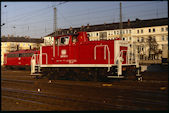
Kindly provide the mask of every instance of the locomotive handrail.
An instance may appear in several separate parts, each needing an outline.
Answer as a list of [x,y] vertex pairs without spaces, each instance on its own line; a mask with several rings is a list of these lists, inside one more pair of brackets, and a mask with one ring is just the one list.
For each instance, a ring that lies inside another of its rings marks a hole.
[[108,45],[97,45],[94,47],[94,58],[96,61],[96,48],[98,47],[102,47],[103,46],[104,48],[104,59],[106,59],[106,49],[107,47],[108,55],[108,73],[110,70],[110,51]]
[[[40,64],[40,54],[34,54],[31,59],[31,60],[35,59],[35,61],[37,57],[37,63],[35,64]],[[48,64],[48,60],[47,53],[43,53],[41,54],[46,56],[46,64]],[[38,58],[38,56],[39,56],[39,57]],[[42,60],[42,59],[41,58],[41,60]]]
[[[133,63],[133,60],[131,56],[131,63],[129,61],[129,52],[130,54],[129,50],[121,50],[119,54],[116,56],[115,61],[115,63],[120,55],[122,57],[123,56],[123,52],[126,51],[127,52],[126,59],[126,64],[131,64]],[[132,55],[133,57],[133,52]]]

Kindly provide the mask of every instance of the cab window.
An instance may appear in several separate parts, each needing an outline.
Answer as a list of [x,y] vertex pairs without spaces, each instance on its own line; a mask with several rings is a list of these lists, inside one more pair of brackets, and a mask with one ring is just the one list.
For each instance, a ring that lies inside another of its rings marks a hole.
[[60,45],[68,45],[69,43],[69,37],[61,37],[60,40]]
[[72,43],[74,44],[78,41],[77,36],[78,35],[74,35],[73,37],[72,35]]

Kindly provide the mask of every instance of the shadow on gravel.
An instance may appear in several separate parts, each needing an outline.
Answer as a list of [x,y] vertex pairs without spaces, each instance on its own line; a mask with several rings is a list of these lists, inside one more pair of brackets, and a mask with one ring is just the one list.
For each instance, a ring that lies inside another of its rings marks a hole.
[[159,65],[155,64],[157,65],[151,65],[147,67],[147,72],[167,72],[168,70],[168,65],[164,65],[158,64]]

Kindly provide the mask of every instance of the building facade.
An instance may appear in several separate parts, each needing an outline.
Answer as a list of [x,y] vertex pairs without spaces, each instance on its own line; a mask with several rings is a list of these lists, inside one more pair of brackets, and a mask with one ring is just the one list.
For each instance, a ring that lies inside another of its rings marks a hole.
[[[161,18],[145,20],[141,20],[137,18],[135,21],[132,21],[128,20],[127,22],[123,22],[122,36],[121,39],[129,42],[130,46],[129,49],[134,52],[137,52],[140,60],[145,61],[150,60],[152,63],[154,59],[160,62],[164,56],[168,58],[168,18]],[[98,40],[112,40],[120,37],[120,32],[119,23],[113,23],[107,24],[103,23],[105,24],[96,25],[92,25],[82,26],[77,28],[73,28],[71,27],[68,29],[60,29],[57,31],[56,31],[58,35],[62,35],[74,33],[81,31],[85,31],[88,33],[90,42],[91,41]],[[54,32],[50,34],[45,37],[54,36]],[[45,39],[50,41],[52,45],[52,40],[47,38]]]
[[[123,22],[122,36],[122,40],[129,41],[129,43],[131,43],[130,49],[134,50],[139,53],[139,58],[142,60],[150,60],[159,59],[159,60],[163,57],[162,54],[163,53],[167,52],[168,54],[168,51],[163,51],[165,50],[169,50],[165,48],[167,47],[168,49],[168,18],[162,18],[145,20],[141,20],[137,18],[135,21],[132,21],[128,20],[127,22]],[[113,23],[107,24],[103,23],[105,24],[96,25],[92,25],[82,26],[78,28],[62,29],[56,32],[60,35],[72,33],[80,31],[86,31],[89,35],[89,39],[90,41],[99,40],[110,40],[121,37],[120,36],[120,32],[119,23]],[[47,36],[51,36],[55,34],[54,33],[52,33]]]
[[[168,44],[168,25],[160,25],[162,26],[158,26],[146,27],[133,29],[133,31],[132,36],[134,40],[134,45],[135,43],[138,52],[140,56],[140,59],[145,60],[150,60],[148,59],[154,60],[154,59],[158,60],[161,59],[162,55],[163,50],[164,52],[164,47],[169,47],[167,46]],[[154,51],[153,49],[154,46]]]

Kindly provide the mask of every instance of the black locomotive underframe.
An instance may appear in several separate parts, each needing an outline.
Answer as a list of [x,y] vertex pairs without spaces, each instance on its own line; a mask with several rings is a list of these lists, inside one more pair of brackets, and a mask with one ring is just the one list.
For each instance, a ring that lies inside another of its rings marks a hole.
[[[117,66],[113,66],[108,73],[107,71],[107,67],[76,67],[45,67],[41,68],[42,74],[43,77],[47,77],[49,79],[59,79],[72,80],[89,81],[103,81],[108,80],[107,76],[111,76],[112,75],[116,76],[117,74]],[[136,67],[134,66],[123,66],[122,76],[124,76],[124,79],[129,77],[128,76],[128,75],[132,76],[134,75],[135,77],[136,73]]]

